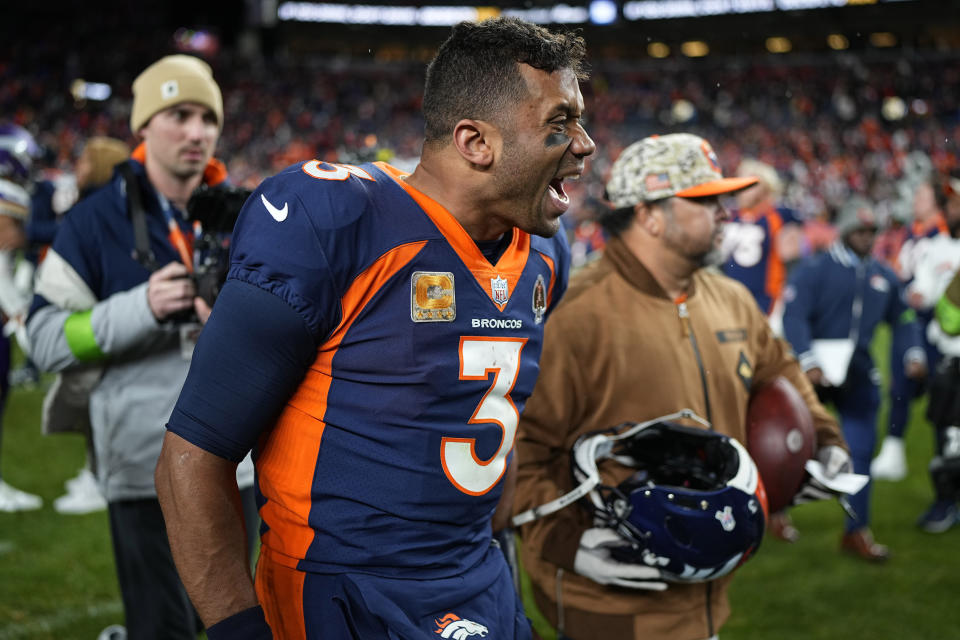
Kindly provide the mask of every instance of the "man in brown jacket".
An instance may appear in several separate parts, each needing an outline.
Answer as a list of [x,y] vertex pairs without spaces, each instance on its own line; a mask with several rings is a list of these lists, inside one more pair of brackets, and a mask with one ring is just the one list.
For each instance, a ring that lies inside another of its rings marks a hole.
[[[521,419],[518,444],[519,468],[515,514],[548,502],[572,490],[570,451],[579,435],[628,421],[641,422],[688,408],[708,420],[716,431],[746,443],[746,417],[750,388],[784,375],[800,392],[813,414],[819,449],[817,455],[833,474],[850,463],[836,421],[825,411],[786,343],[775,338],[747,289],[735,281],[705,268],[720,245],[722,223],[729,217],[718,197],[754,184],[757,178],[723,178],[710,143],[689,133],[648,137],[626,148],[613,167],[606,192],[614,208],[602,221],[612,237],[602,258],[581,271],[546,325],[540,377]],[[522,527],[522,563],[531,577],[536,604],[563,637],[574,639],[706,640],[715,636],[730,614],[727,589],[731,574],[705,583],[667,583],[656,568],[618,562],[593,541],[610,538],[610,530],[598,530],[587,510],[573,504]],[[630,474],[629,468],[600,468],[604,484],[617,485]]]

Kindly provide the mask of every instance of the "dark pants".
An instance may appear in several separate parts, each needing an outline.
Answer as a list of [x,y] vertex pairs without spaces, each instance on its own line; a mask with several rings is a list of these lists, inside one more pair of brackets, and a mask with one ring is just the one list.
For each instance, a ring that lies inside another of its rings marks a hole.
[[[908,345],[904,344],[902,339],[895,335],[892,350],[892,357],[890,371],[890,401],[888,425],[888,435],[903,438],[909,421],[910,406],[913,400],[923,395],[927,390],[925,384],[907,377],[903,365],[903,357]],[[927,341],[924,330],[922,333],[922,345],[926,354],[928,369],[932,372],[941,356],[936,348]],[[927,324],[928,320],[921,323],[924,328]]]
[[[108,508],[116,567],[125,615],[125,623],[129,640],[194,640],[203,626],[182,584],[173,561],[160,504],[155,498],[109,502]],[[253,544],[258,531],[248,523],[257,521],[253,486],[240,491],[248,534],[248,550],[252,555]]]
[[[848,378],[848,382],[841,388],[817,389],[821,401],[833,403],[838,410],[843,434],[849,448],[854,473],[869,475],[871,461],[876,441],[876,419],[879,402],[879,390],[867,374]],[[849,533],[868,526],[870,521],[870,501],[872,482],[869,482],[857,493],[848,497],[850,504],[857,516],[856,520],[847,516],[845,523],[845,531]]]
[[942,360],[932,377],[930,396],[927,411],[927,417],[936,429],[935,455],[929,467],[935,491],[936,499],[942,501],[960,501],[960,357],[947,357]]

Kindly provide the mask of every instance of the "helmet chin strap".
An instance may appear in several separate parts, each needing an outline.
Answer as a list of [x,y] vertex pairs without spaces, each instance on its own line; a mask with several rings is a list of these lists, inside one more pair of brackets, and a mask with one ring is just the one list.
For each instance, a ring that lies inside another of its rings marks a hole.
[[558,511],[588,495],[600,482],[600,478],[597,461],[609,458],[615,442],[631,437],[643,429],[660,422],[682,419],[692,420],[710,429],[711,424],[691,410],[686,408],[679,411],[630,426],[626,431],[613,435],[598,433],[589,437],[574,449],[574,463],[578,479],[582,478],[580,484],[571,491],[556,499],[518,514],[510,522],[516,527],[529,523]]

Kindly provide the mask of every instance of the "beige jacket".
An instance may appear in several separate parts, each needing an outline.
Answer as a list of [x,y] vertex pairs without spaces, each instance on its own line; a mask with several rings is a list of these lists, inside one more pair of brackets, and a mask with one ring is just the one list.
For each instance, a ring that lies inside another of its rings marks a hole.
[[[844,443],[836,422],[823,407],[785,342],[776,339],[747,289],[733,279],[705,270],[697,271],[686,305],[690,320],[681,320],[679,308],[620,240],[610,241],[603,257],[580,272],[547,323],[538,381],[521,417],[517,449],[519,463],[515,513],[546,503],[572,489],[569,451],[579,435],[628,421],[641,421],[689,408],[712,422],[716,430],[746,443],[746,414],[750,388],[782,374],[801,392],[812,412],[820,446]],[[585,509],[576,504],[522,527],[522,563],[532,579],[537,603],[552,624],[557,625],[557,598],[563,601],[566,634],[577,640],[618,637],[651,640],[702,640],[715,634],[729,616],[727,587],[732,575],[707,583],[671,586],[663,593],[604,587],[572,572],[581,533],[592,525]],[[619,484],[628,472],[618,469],[624,477],[603,477],[606,484]]]

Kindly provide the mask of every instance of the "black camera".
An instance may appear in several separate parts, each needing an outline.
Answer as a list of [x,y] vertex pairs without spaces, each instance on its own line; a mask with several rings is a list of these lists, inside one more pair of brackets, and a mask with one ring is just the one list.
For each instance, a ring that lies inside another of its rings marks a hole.
[[244,188],[233,186],[219,186],[211,187],[202,184],[192,195],[187,204],[187,213],[191,220],[200,221],[201,234],[194,239],[194,250],[195,260],[193,277],[199,296],[212,306],[226,278],[229,267],[229,259],[230,236],[242,206],[253,192]]

